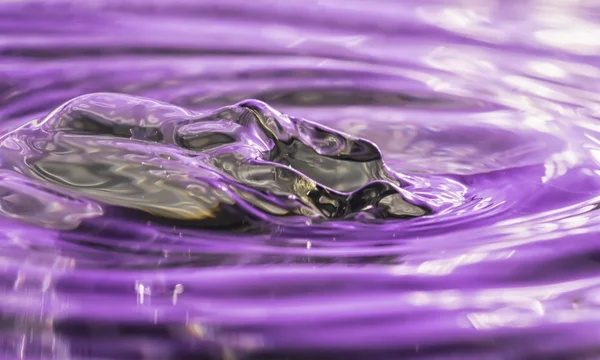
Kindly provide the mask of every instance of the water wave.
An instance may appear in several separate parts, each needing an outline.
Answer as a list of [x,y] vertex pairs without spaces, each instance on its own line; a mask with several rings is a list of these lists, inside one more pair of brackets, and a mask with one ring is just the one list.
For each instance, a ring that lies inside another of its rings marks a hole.
[[[40,123],[54,109],[69,100],[88,93],[108,92],[142,96],[200,113],[255,98],[293,117],[304,118],[376,144],[392,174],[408,185],[404,191],[432,208],[428,215],[379,223],[343,221],[296,225],[281,224],[266,232],[232,233],[124,216],[85,196],[58,197],[8,162],[2,162],[0,258],[2,353],[11,358],[103,359],[268,358],[310,359],[327,358],[362,359],[417,358],[504,359],[597,358],[600,352],[594,330],[598,329],[599,264],[600,136],[598,124],[598,5],[594,3],[459,1],[351,1],[120,1],[11,1],[0,3],[0,129],[4,135],[27,123]],[[86,219],[65,216],[60,207],[96,218],[96,222],[67,231],[49,226],[61,222],[79,223]],[[28,225],[22,218],[35,219],[38,225]]]

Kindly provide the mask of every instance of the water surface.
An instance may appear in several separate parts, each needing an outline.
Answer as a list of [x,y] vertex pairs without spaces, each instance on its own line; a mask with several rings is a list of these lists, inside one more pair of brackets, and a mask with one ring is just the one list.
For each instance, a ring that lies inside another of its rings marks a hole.
[[97,1],[4,1],[0,6],[0,217],[1,356],[8,359],[588,359],[600,358],[597,333],[600,328],[600,220],[597,210],[600,199],[599,6],[592,1],[378,1],[375,7],[371,1]]

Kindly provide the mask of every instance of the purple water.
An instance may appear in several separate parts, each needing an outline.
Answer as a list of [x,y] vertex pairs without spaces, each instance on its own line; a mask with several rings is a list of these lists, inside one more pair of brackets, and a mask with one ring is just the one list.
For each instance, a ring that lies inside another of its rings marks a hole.
[[0,315],[0,357],[10,359],[600,359],[600,219],[597,210],[600,199],[600,40],[600,4],[583,1],[382,1],[128,1],[99,0],[93,1],[5,1],[0,4]]

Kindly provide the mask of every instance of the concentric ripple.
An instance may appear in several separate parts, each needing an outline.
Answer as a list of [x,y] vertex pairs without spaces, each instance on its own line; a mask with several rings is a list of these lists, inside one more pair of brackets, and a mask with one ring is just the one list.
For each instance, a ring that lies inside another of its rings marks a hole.
[[544,0],[513,3],[486,1],[353,1],[63,1],[6,1],[0,4],[0,260],[1,354],[5,358],[40,359],[591,359],[599,357],[600,301],[600,128],[599,7],[591,2],[560,4]]

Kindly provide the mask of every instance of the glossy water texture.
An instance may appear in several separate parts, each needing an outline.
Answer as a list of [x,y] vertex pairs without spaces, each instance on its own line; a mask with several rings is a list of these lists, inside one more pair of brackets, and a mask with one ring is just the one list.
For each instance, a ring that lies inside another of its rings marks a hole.
[[380,1],[354,0],[288,1],[3,1],[0,6],[0,358],[15,359],[600,359],[600,178],[600,4],[590,1]]
[[[17,172],[10,181],[27,185],[11,190],[2,214],[30,223],[53,228],[76,230],[84,225],[83,220],[104,215],[108,206],[140,211],[163,220],[183,220],[190,226],[227,230],[256,228],[260,222],[280,226],[293,225],[294,221],[277,221],[279,217],[294,218],[304,226],[329,219],[346,220],[354,219],[363,220],[410,218],[427,214],[430,210],[406,202],[401,193],[403,184],[389,174],[375,145],[363,139],[353,138],[304,120],[289,117],[258,101],[250,100],[204,114],[186,111],[181,108],[147,99],[119,94],[100,93],[81,96],[61,106],[40,122],[33,121],[5,135],[0,142],[4,168]],[[80,196],[100,202],[86,204],[85,208],[66,206]],[[41,190],[32,198],[30,192],[32,187]],[[131,218],[134,212],[121,214]]]

